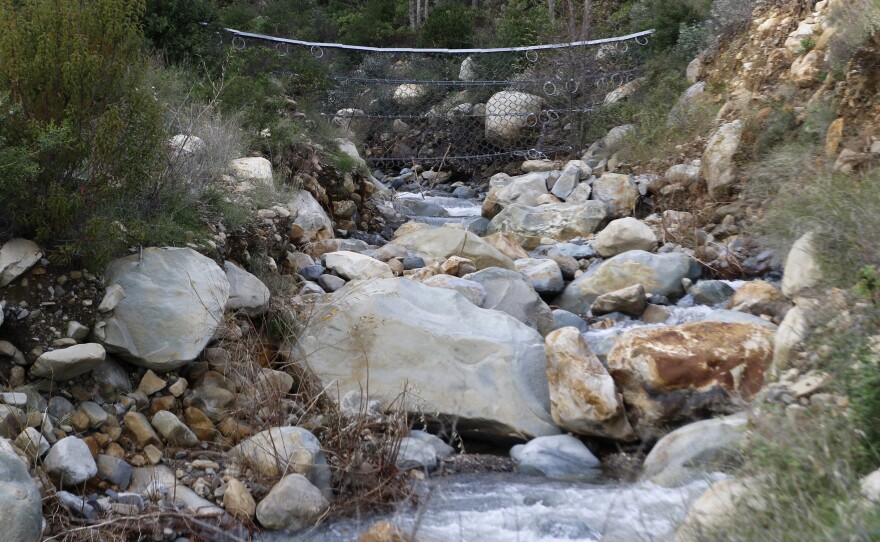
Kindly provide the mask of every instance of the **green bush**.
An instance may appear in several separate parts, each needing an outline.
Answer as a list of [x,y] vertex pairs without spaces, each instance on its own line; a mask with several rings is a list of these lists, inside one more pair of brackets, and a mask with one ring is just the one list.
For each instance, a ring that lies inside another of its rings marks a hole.
[[474,32],[477,15],[476,10],[453,1],[449,1],[438,6],[434,7],[420,29],[417,43],[421,47],[444,48],[468,48],[473,46]]
[[644,0],[632,9],[633,24],[640,29],[655,29],[656,33],[651,37],[651,44],[654,49],[660,51],[670,50],[678,43],[681,30],[700,23],[707,18],[710,0]]
[[[215,29],[213,24],[217,18],[216,8],[211,0],[147,0],[143,22],[144,36],[149,45],[160,51],[170,60],[174,62],[203,56],[209,47],[210,40],[220,41],[214,33]],[[206,22],[210,27],[202,25]]]
[[502,8],[501,15],[496,28],[495,47],[511,47],[537,45],[547,36],[551,34],[551,27],[549,13],[545,4],[539,0],[511,0]]
[[7,93],[12,106],[0,128],[8,163],[0,166],[16,173],[0,177],[0,219],[8,230],[35,237],[38,242],[69,244],[67,251],[81,255],[105,238],[107,247],[122,241],[125,229],[116,203],[137,202],[147,210],[157,202],[165,139],[159,106],[141,85],[146,64],[140,50],[142,39],[139,24],[144,12],[144,1],[120,0],[95,0],[87,2],[24,1],[0,0],[0,20],[4,20],[4,31],[0,36],[0,91]]
[[411,37],[411,33],[407,26],[407,2],[403,0],[365,0],[361,3],[337,7],[336,16],[340,39],[345,43],[372,46],[386,46],[403,43]]

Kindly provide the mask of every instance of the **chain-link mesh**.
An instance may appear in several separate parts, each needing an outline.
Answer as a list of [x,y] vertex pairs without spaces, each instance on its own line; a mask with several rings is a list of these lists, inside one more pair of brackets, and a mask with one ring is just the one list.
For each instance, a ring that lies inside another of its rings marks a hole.
[[[281,41],[274,45],[284,54],[308,54],[326,65],[334,83],[323,104],[324,114],[363,144],[363,156],[375,167],[420,163],[433,168],[441,163],[453,167],[483,162],[545,157],[579,150],[585,145],[584,136],[593,110],[620,98],[629,91],[645,55],[650,31],[620,38],[517,50],[429,50],[358,48],[328,44]],[[232,44],[237,47],[267,42],[276,38],[237,33]]]

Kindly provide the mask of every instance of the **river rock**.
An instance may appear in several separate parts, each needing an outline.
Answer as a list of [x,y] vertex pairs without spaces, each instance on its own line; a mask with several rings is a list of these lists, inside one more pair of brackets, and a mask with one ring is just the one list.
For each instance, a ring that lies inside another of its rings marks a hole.
[[785,265],[782,282],[782,293],[789,298],[800,295],[818,286],[822,278],[821,268],[816,257],[815,238],[813,233],[807,233],[798,239],[792,246],[788,254]]
[[252,274],[240,268],[231,261],[224,261],[224,267],[230,286],[227,309],[233,311],[241,310],[246,316],[255,317],[263,314],[268,310],[271,293],[262,281]]
[[404,437],[400,441],[397,451],[395,463],[398,469],[405,471],[412,469],[419,469],[432,470],[436,468],[438,459],[436,450],[431,444],[422,440],[411,437]]
[[238,444],[227,453],[231,459],[243,461],[265,476],[276,477],[291,472],[304,475],[330,499],[330,470],[318,439],[308,430],[293,426],[284,426],[263,431]]
[[695,304],[702,305],[717,305],[725,302],[734,294],[734,290],[730,285],[723,281],[717,280],[703,280],[698,282],[688,289],[687,293],[692,296]]
[[304,232],[302,239],[303,242],[310,242],[334,238],[332,222],[326,212],[310,192],[301,189],[296,192],[288,203],[288,207],[291,211],[296,210],[296,218],[293,223],[303,228]]
[[503,312],[478,308],[457,292],[431,287],[406,279],[384,279],[345,288],[332,295],[326,307],[327,315],[305,330],[294,351],[294,359],[307,361],[325,386],[335,386],[341,396],[350,391],[369,389],[371,398],[378,399],[386,409],[406,387],[418,401],[412,406],[422,412],[457,418],[459,432],[486,436],[545,435],[559,432],[550,415],[543,338],[536,331]]
[[578,434],[627,441],[635,440],[636,436],[626,417],[622,396],[616,390],[615,384],[605,368],[589,348],[577,328],[567,327],[552,332],[546,336],[547,369],[551,401],[551,413],[555,422],[563,429]]
[[449,217],[449,212],[439,205],[416,198],[410,197],[408,198],[399,198],[395,200],[393,206],[396,211],[401,214],[410,217]]
[[20,458],[10,451],[0,450],[0,509],[3,515],[3,532],[0,538],[5,542],[37,542],[41,539],[43,522],[41,496],[34,480],[29,474],[27,468]]
[[348,280],[364,280],[376,278],[390,278],[394,276],[393,272],[388,264],[367,256],[353,252],[347,251],[339,251],[325,254],[324,257],[326,267],[334,271],[340,276]]
[[761,326],[773,331],[775,331],[779,328],[775,324],[763,318],[746,313],[722,309],[715,309],[701,317],[698,321],[707,322],[730,323],[746,323]]
[[742,400],[749,401],[763,384],[765,372],[772,358],[774,332],[753,324],[700,322],[676,326],[637,329],[626,332],[607,356],[608,371],[621,388],[629,418],[640,438],[649,441],[666,434],[670,428],[699,418],[736,410]]
[[410,430],[409,437],[421,441],[430,445],[434,450],[438,459],[445,459],[455,455],[455,449],[438,437],[425,431],[415,430]]
[[618,312],[634,317],[640,316],[645,310],[647,303],[646,293],[644,288],[640,283],[632,286],[615,291],[600,295],[592,304],[590,310],[594,317],[608,314]]
[[56,382],[61,382],[69,380],[92,370],[98,366],[104,361],[106,354],[104,347],[99,344],[89,343],[50,351],[41,355],[31,368],[31,376],[50,379]]
[[478,272],[466,275],[462,278],[481,284],[485,288],[486,296],[482,306],[486,309],[492,309],[504,312],[538,331],[541,335],[545,335],[553,329],[554,321],[551,309],[540,297],[532,286],[517,272],[499,268],[488,268]]
[[556,309],[552,311],[554,319],[554,331],[566,327],[573,327],[577,329],[582,333],[588,332],[589,327],[586,321],[579,316],[567,311],[560,309]]
[[509,233],[522,246],[527,249],[532,249],[540,245],[542,238],[549,237],[562,242],[594,233],[606,217],[606,207],[603,202],[589,201],[582,203],[567,203],[544,205],[537,207],[531,207],[512,203],[491,220],[487,231],[490,235],[499,232]]
[[195,434],[174,414],[163,409],[152,416],[151,424],[165,440],[170,445],[186,447],[193,447],[198,445],[199,441]]
[[517,271],[521,273],[538,294],[556,294],[561,293],[565,286],[563,275],[558,264],[553,259],[543,259],[525,258],[514,261]]
[[69,436],[57,441],[45,458],[43,465],[47,473],[63,486],[74,486],[83,484],[97,474],[97,466],[86,443],[82,440],[74,436]]
[[744,283],[733,295],[729,300],[727,305],[727,309],[748,313],[756,316],[769,315],[775,322],[780,322],[792,305],[777,287],[770,283],[762,280],[756,280]]
[[482,206],[482,215],[489,219],[493,218],[506,207],[514,203],[530,206],[537,206],[539,198],[548,195],[547,182],[549,172],[535,172],[511,178],[506,184],[496,185],[490,189]]
[[577,314],[586,314],[597,297],[603,294],[640,284],[652,295],[673,298],[683,295],[682,279],[687,278],[694,279],[700,276],[701,271],[698,263],[688,256],[680,253],[670,253],[654,254],[643,251],[631,251],[616,256],[589,270],[569,284],[555,302],[558,307]]
[[516,260],[530,257],[528,252],[523,249],[518,243],[515,238],[508,234],[499,232],[485,237],[484,240],[505,255],[515,261]]
[[528,93],[513,91],[502,91],[493,95],[486,103],[485,133],[487,138],[492,139],[510,141],[519,137],[522,129],[526,126],[529,120],[529,114],[538,115],[544,106],[544,100],[540,97]]
[[343,287],[346,283],[346,281],[340,277],[326,274],[322,275],[318,278],[318,283],[323,290],[327,292],[333,292],[338,290]]
[[695,422],[679,428],[660,439],[645,459],[643,466],[642,479],[662,486],[669,487],[680,485],[701,477],[710,469],[714,471],[723,466],[728,466],[738,453],[737,446],[744,440],[748,419],[746,413],[739,413],[734,415]]
[[164,465],[158,465],[151,467],[133,468],[129,490],[134,493],[146,493],[159,496],[163,495],[168,502],[178,504],[193,514],[220,515],[224,513],[223,509],[196,494],[191,488],[178,481],[174,471]]
[[445,260],[452,256],[458,256],[471,260],[480,269],[491,267],[499,267],[509,269],[515,269],[513,261],[498,250],[473,233],[462,230],[450,228],[433,228],[420,230],[395,238],[391,244],[405,248],[419,254],[423,257],[438,260]]
[[296,531],[315,525],[320,517],[328,510],[330,503],[320,490],[316,487],[305,477],[299,474],[288,474],[275,484],[266,496],[256,507],[256,518],[267,529]]
[[146,248],[141,253],[112,261],[104,274],[107,284],[117,284],[124,290],[125,296],[112,311],[104,315],[97,325],[95,335],[108,351],[119,355],[134,364],[164,372],[178,368],[197,357],[212,337],[223,319],[228,300],[230,285],[225,273],[214,261],[188,248]]
[[581,441],[571,435],[556,435],[535,438],[526,444],[514,446],[509,453],[517,465],[517,469],[520,473],[542,476],[554,479],[568,480],[591,479],[596,476],[599,461]]
[[767,503],[762,494],[767,490],[766,485],[755,478],[742,478],[730,477],[714,483],[692,504],[687,516],[676,531],[675,542],[702,542],[712,538],[712,533],[729,532],[744,509],[757,513],[766,513]]
[[230,478],[227,485],[226,491],[223,496],[223,504],[226,511],[234,516],[241,518],[253,518],[256,511],[256,502],[245,484],[235,478]]
[[19,238],[15,238],[7,242],[0,247],[0,287],[6,286],[31,268],[42,258],[42,251],[36,244],[31,241]]
[[631,176],[611,173],[606,173],[592,183],[592,198],[606,204],[608,215],[612,217],[625,216],[633,212],[639,196],[637,187]]
[[456,290],[477,307],[482,307],[486,299],[486,291],[483,285],[478,282],[448,275],[441,274],[428,277],[421,282],[427,286]]
[[609,258],[628,251],[635,250],[652,251],[657,245],[657,238],[652,229],[641,221],[631,217],[626,217],[610,222],[602,231],[597,234],[594,246],[597,252],[604,258]]
[[733,160],[734,155],[738,151],[744,127],[743,121],[737,120],[721,126],[711,137],[702,156],[702,173],[707,182],[710,196],[717,199],[724,197],[736,180],[734,172],[735,166]]
[[[581,169],[577,163],[571,162],[565,168],[552,187],[551,194],[562,200],[566,200],[571,193],[579,185],[581,178]],[[576,161],[582,164],[584,162]],[[585,167],[589,168],[585,163]]]

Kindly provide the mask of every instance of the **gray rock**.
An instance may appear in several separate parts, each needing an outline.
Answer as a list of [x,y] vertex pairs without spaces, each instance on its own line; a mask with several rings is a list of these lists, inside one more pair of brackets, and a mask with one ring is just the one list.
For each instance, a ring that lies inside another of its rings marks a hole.
[[708,322],[733,323],[749,323],[759,325],[769,329],[776,330],[778,326],[763,318],[742,312],[722,309],[717,309],[710,312],[699,320],[701,321]]
[[580,182],[580,169],[577,164],[570,164],[565,167],[562,173],[553,186],[551,193],[558,198],[565,201]]
[[471,260],[478,269],[489,267],[502,267],[508,269],[514,269],[513,261],[475,234],[454,228],[430,228],[415,231],[401,236],[393,240],[390,244],[403,247],[411,251],[417,256],[439,260],[445,260],[452,256],[458,256]]
[[128,489],[133,471],[131,465],[121,459],[109,455],[99,454],[96,460],[97,470],[98,468],[97,476],[101,479],[106,481],[114,485],[123,491]]
[[150,423],[168,444],[185,447],[193,447],[198,445],[199,441],[195,434],[175,415],[168,411],[163,410],[155,413]]
[[615,312],[619,312],[629,316],[636,317],[640,316],[645,310],[647,303],[646,293],[644,288],[640,283],[632,286],[615,291],[600,295],[593,303],[590,310],[594,316],[606,315]]
[[96,336],[109,352],[118,354],[134,364],[163,372],[178,368],[199,355],[223,320],[228,298],[230,285],[225,273],[215,262],[190,249],[168,248],[147,248],[140,253],[111,262],[105,273],[106,283],[120,285],[127,295],[111,312],[103,316],[96,329]]
[[654,254],[642,251],[631,251],[616,256],[589,270],[569,284],[561,295],[556,299],[555,304],[561,308],[577,314],[585,314],[599,295],[615,291],[638,284],[642,285],[647,293],[671,297],[679,297],[684,294],[682,278],[698,278],[701,271],[698,263],[688,256],[678,253]]
[[80,405],[79,410],[87,416],[89,420],[89,424],[91,428],[97,428],[103,425],[108,420],[108,413],[99,405],[90,401],[86,401]]
[[68,512],[72,517],[83,518],[90,520],[94,520],[98,518],[99,514],[97,510],[83,497],[64,491],[57,491],[55,495],[59,502]]
[[566,327],[575,327],[582,333],[588,331],[589,327],[586,321],[579,316],[570,312],[560,309],[556,309],[552,311],[554,319],[554,330]]
[[371,398],[379,399],[384,408],[393,403],[405,387],[415,392],[423,406],[419,410],[457,418],[459,433],[496,436],[556,434],[558,430],[550,417],[543,339],[540,334],[505,313],[477,308],[457,292],[431,287],[406,279],[386,279],[347,287],[334,294],[319,311],[326,310],[326,316],[305,330],[292,353],[295,360],[307,360],[325,387],[331,385],[341,394],[369,388]]
[[453,190],[452,195],[457,198],[464,199],[471,199],[475,198],[477,194],[472,188],[465,186],[459,186]]
[[88,327],[76,321],[73,320],[68,323],[66,331],[66,336],[75,340],[79,342],[86,339],[90,331]]
[[16,407],[4,404],[0,404],[0,437],[11,438],[15,438],[21,430],[26,421],[26,417],[23,411]]
[[48,401],[48,414],[58,420],[62,419],[76,411],[74,405],[66,398],[59,396],[53,396]]
[[412,257],[407,257],[402,260],[403,265],[405,270],[410,270],[419,269],[425,267],[425,261],[422,257],[414,256]]
[[510,233],[524,248],[531,249],[537,247],[543,237],[548,237],[561,241],[566,241],[594,233],[606,217],[606,205],[595,200],[582,203],[570,203],[552,204],[530,207],[518,204],[511,204],[492,219],[487,230],[490,235],[499,232]]
[[318,439],[308,430],[293,426],[284,426],[263,431],[243,441],[228,452],[229,458],[241,461],[247,461],[252,468],[267,476],[280,476],[292,471],[305,474],[309,481],[320,489],[328,499],[333,497],[330,487],[330,470]]
[[660,439],[646,458],[643,467],[642,479],[667,487],[681,485],[704,475],[707,469],[716,470],[723,466],[731,466],[731,462],[738,454],[737,448],[744,440],[748,418],[744,412],[730,416],[700,421],[683,426]]
[[25,239],[17,238],[9,241],[0,247],[0,287],[6,286],[30,269],[34,265],[42,258],[42,251],[34,242]]
[[[222,515],[224,510],[198,495],[191,489],[177,480],[174,472],[168,466],[158,465],[154,467],[134,468],[132,472],[130,491],[136,493],[143,493],[150,497],[161,496],[169,502],[178,504],[190,512],[198,514],[213,515]],[[127,498],[124,504],[137,504]]]
[[50,448],[50,444],[42,434],[36,429],[32,427],[26,427],[18,436],[15,441],[16,446],[26,454],[29,458],[36,458],[41,457],[48,452]]
[[544,335],[552,331],[554,323],[551,309],[538,295],[534,288],[517,272],[499,268],[489,268],[478,272],[465,275],[464,279],[476,282],[483,286],[486,293],[483,308],[501,311],[508,314]]
[[327,292],[334,292],[346,285],[346,281],[338,276],[326,274],[322,275],[318,278],[318,283],[323,290]]
[[297,272],[304,278],[309,281],[317,281],[320,277],[325,272],[325,268],[319,264],[313,264],[299,268]]
[[703,154],[701,163],[703,176],[707,182],[709,193],[713,198],[718,199],[726,195],[736,180],[734,173],[735,165],[733,159],[739,148],[745,124],[740,119],[723,125],[711,136]]
[[250,317],[260,316],[268,310],[271,295],[269,290],[262,281],[252,274],[240,268],[231,261],[224,261],[224,268],[230,285],[227,309],[233,311],[240,310]]
[[91,371],[104,361],[106,354],[104,347],[99,344],[89,343],[46,352],[40,356],[31,368],[31,376],[50,379],[56,382],[66,381]]
[[596,236],[595,243],[596,251],[604,258],[612,257],[631,250],[639,250],[650,251],[656,248],[658,242],[655,234],[646,224],[632,217],[625,217],[611,222]]
[[562,272],[558,263],[552,259],[537,259],[529,258],[516,260],[514,263],[518,272],[520,272],[538,293],[551,294],[556,294],[561,293],[565,286]]
[[46,472],[63,486],[74,486],[82,484],[97,474],[97,466],[86,443],[74,436],[69,436],[58,441],[49,452],[43,463]]
[[695,304],[702,305],[717,305],[725,302],[733,295],[735,291],[730,285],[723,281],[717,280],[704,280],[698,282],[688,289],[687,293],[692,296]]
[[28,473],[28,469],[19,457],[11,452],[0,450],[0,509],[3,515],[3,531],[0,537],[4,542],[37,542],[41,539],[42,527],[43,522],[41,496],[35,482]]
[[823,276],[820,265],[816,256],[815,239],[815,234],[807,233],[798,239],[792,246],[787,256],[782,281],[782,293],[787,297],[792,298],[797,295],[801,295],[818,286]]
[[256,511],[256,517],[263,527],[270,529],[297,531],[315,525],[320,517],[326,512],[330,504],[320,490],[310,483],[308,479],[299,474],[290,474],[283,477],[257,506]]
[[324,254],[325,265],[340,276],[348,280],[363,280],[377,278],[390,278],[394,276],[393,272],[388,264],[371,257],[349,251],[337,251]]
[[614,217],[625,216],[632,213],[639,196],[637,187],[631,176],[611,173],[605,173],[592,184],[592,199],[606,204],[608,215]]
[[298,190],[289,203],[288,206],[292,213],[296,209],[297,215],[294,223],[302,227],[305,232],[302,241],[306,242],[310,242],[333,238],[332,222],[327,214],[312,194],[305,190]]
[[483,307],[487,295],[484,286],[478,282],[448,275],[434,275],[422,281],[422,283],[429,286],[456,290],[466,297],[470,302],[479,307]]
[[542,476],[555,479],[570,480],[592,479],[596,477],[598,472],[599,461],[579,439],[569,435],[556,435],[535,438],[525,445],[517,445],[511,449],[510,454],[517,465],[517,470],[522,473]]
[[92,371],[92,375],[98,383],[119,392],[129,392],[132,388],[129,378],[128,371],[112,358],[107,358]]
[[432,434],[418,430],[411,430],[409,436],[410,437],[429,444],[434,448],[436,455],[438,459],[445,459],[450,457],[455,454],[455,449],[438,437]]
[[422,440],[410,437],[403,437],[400,442],[395,462],[398,469],[403,470],[417,469],[432,470],[436,468],[438,459],[436,450],[431,444]]

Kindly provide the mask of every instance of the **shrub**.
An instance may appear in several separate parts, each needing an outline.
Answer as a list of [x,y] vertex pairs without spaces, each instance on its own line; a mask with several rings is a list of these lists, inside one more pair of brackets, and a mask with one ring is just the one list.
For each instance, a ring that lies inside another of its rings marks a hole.
[[211,0],[147,0],[145,14],[143,20],[144,37],[150,45],[160,51],[170,60],[175,62],[204,55],[213,36],[213,24],[210,30],[202,23],[214,23],[217,18],[217,12]]
[[830,44],[829,61],[836,73],[843,74],[846,64],[856,51],[880,30],[880,0],[851,0],[846,2],[838,2],[834,4],[830,18],[837,30]]
[[496,28],[495,46],[502,47],[527,46],[539,44],[543,37],[551,33],[550,17],[545,4],[541,1],[527,0],[511,0],[501,9],[501,15]]
[[107,239],[106,246],[122,240],[125,228],[119,224],[116,203],[139,201],[148,210],[159,196],[153,183],[162,164],[164,138],[159,106],[141,85],[146,64],[140,50],[139,22],[144,12],[144,1],[102,0],[60,3],[48,0],[13,1],[0,0],[0,17],[4,22],[4,31],[0,36],[0,91],[6,91],[14,108],[0,128],[7,150],[5,154],[20,158],[12,162],[17,174],[0,178],[0,188],[5,196],[0,203],[0,220],[20,234],[34,236],[39,243],[64,240],[70,253],[82,254],[98,245],[102,237]]
[[635,27],[641,29],[655,28],[656,32],[651,39],[651,45],[656,50],[663,51],[671,49],[677,45],[682,27],[687,28],[702,22],[707,16],[706,2],[699,0],[644,0],[632,9],[632,16]]
[[342,10],[337,14],[336,22],[339,27],[340,38],[343,42],[352,44],[374,46],[386,46],[406,40],[411,35],[406,26],[407,14],[407,2],[402,0],[366,0],[362,5]]
[[449,1],[432,9],[422,26],[418,38],[418,46],[423,47],[446,48],[467,48],[473,46],[473,37],[477,14],[476,10],[453,1]]

